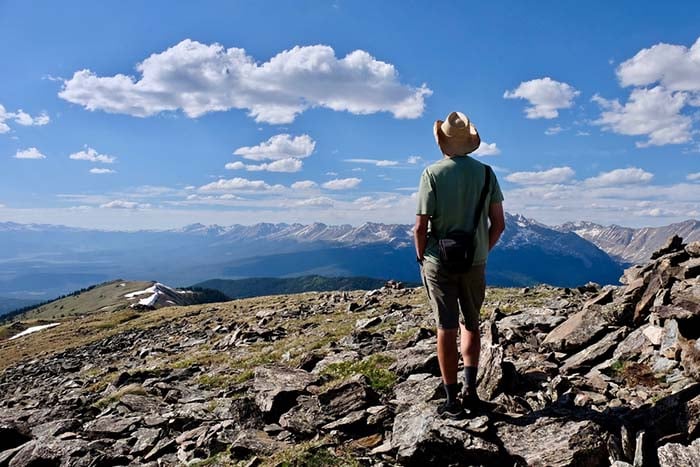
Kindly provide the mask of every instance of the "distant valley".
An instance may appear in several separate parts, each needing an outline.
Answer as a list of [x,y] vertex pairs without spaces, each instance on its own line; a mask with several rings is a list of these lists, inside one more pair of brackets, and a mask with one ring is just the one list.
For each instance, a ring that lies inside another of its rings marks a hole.
[[[268,224],[221,226],[196,224],[174,230],[125,232],[82,229],[61,226],[7,223],[0,223],[0,297],[41,301],[94,284],[122,277],[137,281],[158,281],[178,287],[188,286],[213,279],[241,279],[265,277],[288,278],[313,275],[327,277],[364,277],[379,280],[393,279],[415,283],[420,281],[413,248],[411,225],[392,225],[367,223],[360,226],[313,224]],[[679,233],[689,241],[700,237],[697,220],[655,229],[631,229],[582,223],[550,227],[522,216],[507,214],[507,231],[491,255],[487,275],[490,284],[500,286],[520,286],[545,283],[561,286],[575,286],[590,281],[606,284],[618,282],[624,263],[634,262],[657,248],[671,233]]]

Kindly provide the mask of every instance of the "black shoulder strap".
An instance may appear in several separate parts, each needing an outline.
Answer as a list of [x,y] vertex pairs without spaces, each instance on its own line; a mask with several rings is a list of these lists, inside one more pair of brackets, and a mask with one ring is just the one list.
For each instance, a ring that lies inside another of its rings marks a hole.
[[485,165],[485,178],[484,185],[482,189],[478,205],[475,214],[473,225],[475,232],[479,224],[482,214],[487,195],[490,189],[491,169],[489,165]]

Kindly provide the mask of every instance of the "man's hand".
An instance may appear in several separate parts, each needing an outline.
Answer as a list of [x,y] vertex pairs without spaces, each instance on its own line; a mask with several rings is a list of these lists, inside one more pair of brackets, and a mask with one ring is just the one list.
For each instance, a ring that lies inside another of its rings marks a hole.
[[490,222],[489,233],[489,252],[496,245],[502,234],[505,229],[505,221],[502,203],[494,203],[489,206],[488,218]]
[[414,232],[414,240],[416,252],[417,259],[421,264],[425,256],[424,255],[427,242],[427,238],[429,215],[416,215],[416,219],[413,234]]

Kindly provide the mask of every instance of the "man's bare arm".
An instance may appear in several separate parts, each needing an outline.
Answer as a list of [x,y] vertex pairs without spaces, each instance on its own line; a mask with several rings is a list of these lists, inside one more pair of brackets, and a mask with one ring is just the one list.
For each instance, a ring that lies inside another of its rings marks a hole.
[[502,203],[494,203],[489,206],[488,218],[490,222],[489,233],[489,251],[496,245],[502,234],[505,228],[505,221]]
[[417,258],[422,261],[424,257],[424,254],[427,242],[427,236],[429,215],[416,215],[416,219],[414,229],[414,239]]

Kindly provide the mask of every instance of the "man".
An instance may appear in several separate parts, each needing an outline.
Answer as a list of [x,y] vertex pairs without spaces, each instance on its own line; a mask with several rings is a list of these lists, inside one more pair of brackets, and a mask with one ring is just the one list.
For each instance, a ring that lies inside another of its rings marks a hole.
[[[465,414],[462,406],[473,409],[480,403],[475,389],[480,348],[479,314],[485,295],[485,267],[488,254],[500,238],[505,226],[502,204],[503,196],[495,176],[490,168],[468,155],[479,147],[481,141],[476,128],[462,112],[452,112],[445,121],[436,120],[433,130],[436,141],[443,155],[443,159],[426,168],[421,176],[414,236],[417,259],[421,266],[421,274],[432,309],[437,321],[437,353],[447,400],[437,411],[444,417],[459,418]],[[474,231],[473,260],[457,273],[452,265],[448,270],[444,253],[441,261],[440,240],[451,237],[450,232]],[[462,395],[463,402],[459,401],[457,393],[458,356],[456,343],[458,327],[461,331],[460,344],[464,368],[465,383]],[[479,207],[479,200],[484,197],[483,205]]]

